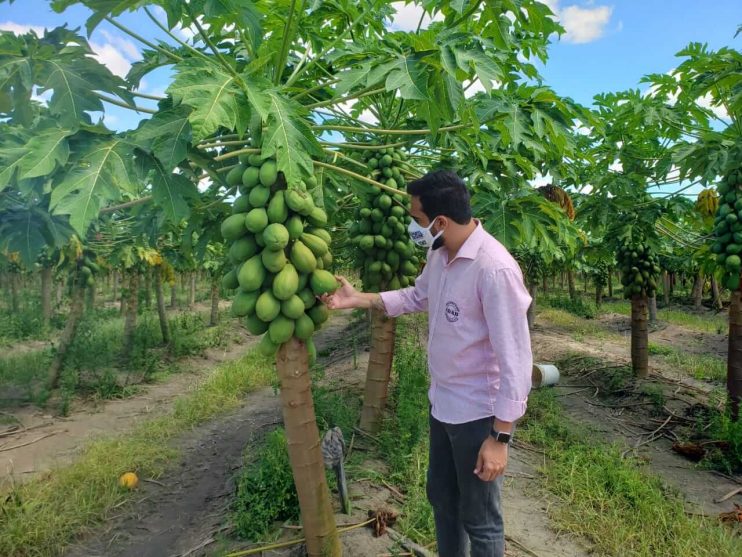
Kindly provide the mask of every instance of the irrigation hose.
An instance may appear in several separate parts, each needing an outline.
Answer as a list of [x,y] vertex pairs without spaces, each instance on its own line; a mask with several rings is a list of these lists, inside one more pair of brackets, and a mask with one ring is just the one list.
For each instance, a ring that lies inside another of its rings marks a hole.
[[[251,555],[265,551],[289,547],[304,542],[306,538],[302,537],[296,539],[258,547],[256,547],[227,554],[225,557],[242,557],[247,555]],[[364,522],[337,529],[338,534],[340,534],[363,527],[373,522],[377,519],[374,517]]]

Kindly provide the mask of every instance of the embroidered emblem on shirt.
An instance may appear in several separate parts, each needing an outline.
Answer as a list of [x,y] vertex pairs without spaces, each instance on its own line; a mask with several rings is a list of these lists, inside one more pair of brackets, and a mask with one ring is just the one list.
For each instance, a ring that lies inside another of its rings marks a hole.
[[450,301],[446,303],[445,310],[445,315],[446,319],[450,322],[454,322],[458,321],[459,317],[459,312],[460,312],[459,308],[455,302]]

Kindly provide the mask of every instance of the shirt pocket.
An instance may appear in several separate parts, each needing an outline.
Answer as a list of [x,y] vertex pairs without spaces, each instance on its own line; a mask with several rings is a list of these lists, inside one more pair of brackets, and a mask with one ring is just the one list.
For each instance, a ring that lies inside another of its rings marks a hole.
[[481,327],[483,316],[481,303],[475,290],[472,285],[454,285],[444,290],[438,311],[442,314],[441,318],[444,324],[457,330],[470,331]]

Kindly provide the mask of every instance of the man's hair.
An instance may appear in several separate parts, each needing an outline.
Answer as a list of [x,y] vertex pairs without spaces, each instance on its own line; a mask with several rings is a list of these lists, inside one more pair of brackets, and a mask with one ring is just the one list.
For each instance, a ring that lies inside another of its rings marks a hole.
[[470,202],[470,195],[463,180],[454,172],[450,170],[437,170],[409,183],[407,189],[409,194],[420,199],[423,212],[431,221],[438,216],[445,216],[460,224],[468,224],[472,217]]

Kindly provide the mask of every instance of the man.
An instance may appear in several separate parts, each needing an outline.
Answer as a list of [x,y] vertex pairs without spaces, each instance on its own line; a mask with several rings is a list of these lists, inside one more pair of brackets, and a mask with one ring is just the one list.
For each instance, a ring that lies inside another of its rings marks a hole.
[[531,299],[525,287],[519,266],[505,248],[472,217],[469,194],[463,181],[453,172],[440,169],[408,185],[411,201],[409,234],[416,244],[430,249],[425,268],[413,287],[377,294],[357,292],[344,277],[338,277],[342,288],[324,299],[331,309],[356,308],[377,308],[392,316],[421,311],[429,312],[428,364],[430,373],[430,455],[427,482],[428,497],[434,511],[438,549],[440,557],[465,557],[469,539],[472,557],[502,557],[504,553],[504,532],[500,501],[500,494],[514,422],[524,414],[530,386],[532,359],[526,314]]

